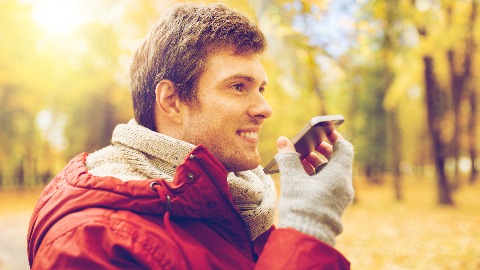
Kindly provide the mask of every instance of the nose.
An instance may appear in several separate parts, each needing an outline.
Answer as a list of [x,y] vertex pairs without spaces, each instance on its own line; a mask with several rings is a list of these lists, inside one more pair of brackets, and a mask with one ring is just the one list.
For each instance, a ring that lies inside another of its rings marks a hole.
[[264,97],[261,93],[257,93],[255,97],[255,101],[253,103],[249,108],[248,113],[249,116],[256,119],[257,121],[261,123],[272,115],[273,111],[271,107]]

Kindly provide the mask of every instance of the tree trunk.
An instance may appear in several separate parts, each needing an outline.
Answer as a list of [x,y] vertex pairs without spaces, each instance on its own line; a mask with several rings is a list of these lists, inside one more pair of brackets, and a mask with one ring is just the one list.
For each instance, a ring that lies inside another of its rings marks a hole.
[[398,118],[395,110],[391,110],[388,114],[390,128],[389,128],[391,136],[390,137],[391,159],[391,164],[395,197],[396,200],[401,201],[403,197],[401,182],[401,173],[400,169],[401,155],[401,133],[398,122]]
[[469,79],[467,85],[469,96],[469,102],[471,110],[470,113],[470,122],[468,123],[469,153],[471,161],[471,171],[470,178],[469,182],[472,183],[476,180],[478,172],[476,166],[477,155],[476,146],[476,142],[475,138],[477,138],[476,133],[478,120],[477,105],[478,98],[476,90],[474,86],[472,86],[472,78],[473,62],[474,64],[473,57],[476,52],[477,46],[476,41],[474,37],[474,32],[477,18],[478,10],[478,1],[471,1],[471,9],[468,33],[466,51],[467,51],[464,64],[466,71],[468,71]]
[[[464,148],[460,141],[461,136],[464,131],[463,127],[464,123],[460,120],[463,120],[461,108],[469,88],[471,84],[469,83],[472,79],[473,61],[476,49],[476,43],[473,35],[477,16],[477,1],[472,1],[469,19],[467,27],[467,34],[465,37],[465,51],[462,57],[458,57],[461,55],[453,48],[447,51],[447,57],[449,65],[449,70],[451,82],[450,87],[454,117],[454,125],[452,142],[450,144],[451,153],[455,161],[455,172],[453,182],[456,188],[460,187],[461,181],[460,182],[459,164],[460,154]],[[455,2],[450,2],[447,8],[447,21],[450,26],[452,20],[452,15]],[[455,62],[459,60],[459,64]]]
[[25,187],[25,173],[23,161],[22,163],[21,161],[17,168],[16,173],[17,183],[16,183],[18,188],[21,190]]
[[[398,105],[396,105],[386,111],[386,116],[388,120],[389,138],[388,144],[390,149],[389,154],[390,165],[392,172],[394,193],[396,200],[401,201],[403,197],[401,185],[401,174],[400,170],[401,154],[402,141],[401,138],[401,132],[398,119]],[[397,17],[398,5],[397,1],[385,0],[384,3],[386,11],[386,24],[383,42],[385,64],[385,70],[387,74],[385,82],[385,89],[387,90],[391,85],[394,79],[394,75],[392,70],[393,56],[395,52],[395,41],[397,38],[395,28]]]
[[455,61],[456,57],[456,54],[454,50],[448,50],[447,55],[449,66],[449,71],[451,80],[450,87],[454,121],[453,119],[453,136],[451,141],[449,145],[449,152],[453,158],[455,166],[454,169],[454,176],[452,180],[453,187],[456,189],[460,187],[461,183],[460,179],[459,166],[460,152],[461,148],[460,139],[462,128],[461,106],[464,94],[466,77],[465,70],[459,73],[456,69],[456,65]]
[[423,56],[424,68],[424,74],[425,82],[427,114],[428,129],[432,140],[436,172],[437,176],[438,199],[438,203],[444,205],[453,205],[453,201],[451,195],[451,190],[445,171],[445,162],[447,145],[441,141],[441,132],[443,127],[441,124],[446,107],[444,103],[445,99],[444,95],[439,88],[434,75],[433,58],[429,56]]
[[468,128],[469,148],[469,152],[471,163],[471,170],[470,174],[469,183],[472,184],[477,180],[478,173],[478,169],[476,166],[476,162],[478,154],[477,153],[476,145],[477,131],[476,133],[478,120],[477,104],[478,98],[476,91],[476,89],[470,88],[470,116]]

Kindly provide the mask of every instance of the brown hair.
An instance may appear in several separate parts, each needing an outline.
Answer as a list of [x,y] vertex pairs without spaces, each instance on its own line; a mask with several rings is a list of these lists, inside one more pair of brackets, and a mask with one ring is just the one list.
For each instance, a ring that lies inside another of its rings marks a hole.
[[245,16],[220,4],[203,5],[193,4],[178,4],[164,14],[148,33],[135,53],[130,73],[131,79],[131,91],[133,102],[135,119],[140,124],[152,130],[156,130],[154,118],[155,89],[157,84],[164,79],[171,80],[175,85],[181,102],[193,102],[196,97],[195,87],[199,77],[203,71],[205,63],[209,53],[213,53],[217,50],[231,48],[239,55],[244,54],[262,53],[266,47],[266,40],[262,32]]

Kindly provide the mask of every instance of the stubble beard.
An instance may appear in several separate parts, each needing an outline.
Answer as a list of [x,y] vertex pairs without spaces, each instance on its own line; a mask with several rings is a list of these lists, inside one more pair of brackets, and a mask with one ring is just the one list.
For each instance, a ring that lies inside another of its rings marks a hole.
[[[202,109],[199,102],[196,102],[191,108],[190,114],[191,118],[195,124],[194,128],[189,128],[185,133],[183,137],[186,141],[195,145],[204,145],[211,154],[228,170],[226,171],[236,172],[254,169],[260,165],[260,157],[257,146],[252,149],[243,149],[237,145],[236,141],[241,140],[240,136],[233,134],[232,137],[224,137],[225,133],[221,130],[213,128],[204,128],[207,127],[215,127],[216,125],[212,123],[204,117],[195,117],[195,114],[199,114]],[[203,127],[201,129],[196,127]]]
[[186,133],[184,138],[190,143],[197,145],[204,145],[211,154],[229,171],[235,172],[249,170],[253,169],[259,166],[260,162],[260,156],[257,147],[251,150],[247,149],[241,149],[234,141],[241,138],[233,137],[233,141],[221,136],[220,132],[211,130],[204,130],[202,133],[197,130],[192,129]]
[[239,149],[236,151],[222,151],[222,149],[216,149],[214,154],[224,166],[228,171],[238,172],[241,171],[250,170],[256,168],[259,164],[260,160],[259,155],[257,150],[255,150],[255,154],[251,153],[251,154],[246,155]]

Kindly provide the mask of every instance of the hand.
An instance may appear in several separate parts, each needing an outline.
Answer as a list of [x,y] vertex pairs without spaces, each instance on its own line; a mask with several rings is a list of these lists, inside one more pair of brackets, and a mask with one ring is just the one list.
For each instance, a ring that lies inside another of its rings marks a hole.
[[[322,158],[316,153],[312,151],[306,158],[301,161],[302,165],[307,173],[310,175],[317,173],[327,164],[327,161],[322,160]],[[318,152],[326,158],[330,158],[331,154],[333,153],[333,149],[332,145],[327,142],[323,141],[317,146],[316,151]],[[295,148],[294,148],[293,144],[288,144],[288,139],[284,137],[280,137],[277,141],[277,145],[281,144],[287,146],[279,152],[295,152]],[[333,144],[339,141],[346,141],[339,132],[335,131],[329,135],[328,138]]]
[[279,152],[275,157],[280,169],[281,189],[279,203],[279,228],[290,227],[315,237],[333,246],[335,242],[335,238],[343,229],[341,222],[341,217],[345,208],[349,205],[353,198],[352,174],[353,146],[348,142],[344,140],[341,134],[335,131],[328,137],[333,146],[326,142],[321,143],[316,150],[329,159],[328,164],[319,171],[313,170],[323,162],[317,154],[311,154],[301,162],[291,141],[284,137],[280,137],[277,141]]

